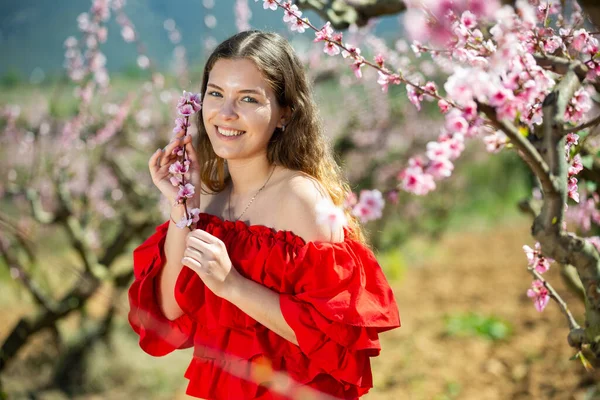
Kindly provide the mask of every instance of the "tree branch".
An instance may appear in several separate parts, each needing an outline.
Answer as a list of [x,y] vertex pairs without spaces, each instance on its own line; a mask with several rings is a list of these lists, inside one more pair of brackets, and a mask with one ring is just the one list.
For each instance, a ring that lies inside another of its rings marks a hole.
[[323,19],[330,22],[335,29],[346,29],[351,25],[363,26],[367,24],[370,19],[383,16],[397,14],[406,10],[406,3],[402,0],[301,0],[294,0],[300,9],[310,9],[316,12]]
[[595,26],[600,28],[600,3],[596,0],[578,0],[579,3],[585,12],[589,17],[591,21]]
[[530,167],[540,182],[544,191],[553,192],[557,190],[557,183],[552,180],[550,174],[550,169],[539,153],[535,148],[518,130],[513,124],[505,120],[498,120],[495,110],[489,105],[478,103],[478,109],[484,113],[495,126],[505,132],[520,152],[523,159]]

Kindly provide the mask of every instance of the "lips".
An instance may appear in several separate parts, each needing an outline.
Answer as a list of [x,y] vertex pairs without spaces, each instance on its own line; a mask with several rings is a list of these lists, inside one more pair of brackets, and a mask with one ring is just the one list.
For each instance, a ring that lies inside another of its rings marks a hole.
[[223,136],[229,137],[233,137],[240,136],[247,132],[244,131],[235,129],[216,126],[217,132],[221,134]]

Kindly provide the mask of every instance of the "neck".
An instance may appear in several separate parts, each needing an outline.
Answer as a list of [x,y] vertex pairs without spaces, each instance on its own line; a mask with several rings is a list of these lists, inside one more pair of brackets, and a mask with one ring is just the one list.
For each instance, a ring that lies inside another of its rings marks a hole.
[[265,183],[273,170],[273,166],[269,164],[265,156],[249,160],[234,160],[228,161],[228,169],[232,182],[232,196],[244,196],[248,194],[253,193],[260,189]]

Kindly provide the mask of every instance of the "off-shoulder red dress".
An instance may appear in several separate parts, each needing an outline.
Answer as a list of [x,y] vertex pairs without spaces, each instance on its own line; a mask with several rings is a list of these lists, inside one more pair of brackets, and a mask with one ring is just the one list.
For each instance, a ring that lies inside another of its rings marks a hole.
[[[233,265],[242,275],[279,293],[281,310],[285,319],[297,335],[298,346],[277,335],[247,315],[231,303],[213,294],[192,269],[184,267],[176,282],[175,297],[184,314],[172,322],[162,314],[157,301],[158,274],[164,263],[163,247],[168,227],[168,222],[157,227],[156,232],[133,252],[135,279],[129,290],[129,322],[140,337],[139,344],[144,351],[153,356],[163,356],[175,350],[194,346],[194,355],[185,375],[189,382],[186,394],[206,399],[277,399],[304,398],[302,391],[313,389],[337,398],[354,399],[368,392],[372,385],[370,358],[380,354],[379,333],[400,326],[398,311],[393,294],[371,250],[348,237],[348,228],[344,228],[345,240],[339,243],[321,242],[307,242],[290,231],[276,231],[268,227],[224,220],[214,215],[203,213],[197,226],[224,241]],[[287,394],[281,394],[282,381]]]

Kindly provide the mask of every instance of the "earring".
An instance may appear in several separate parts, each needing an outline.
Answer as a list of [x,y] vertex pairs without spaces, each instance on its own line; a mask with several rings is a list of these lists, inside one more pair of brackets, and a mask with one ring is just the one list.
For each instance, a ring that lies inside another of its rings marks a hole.
[[286,127],[285,125],[282,125],[281,131],[284,132]]

